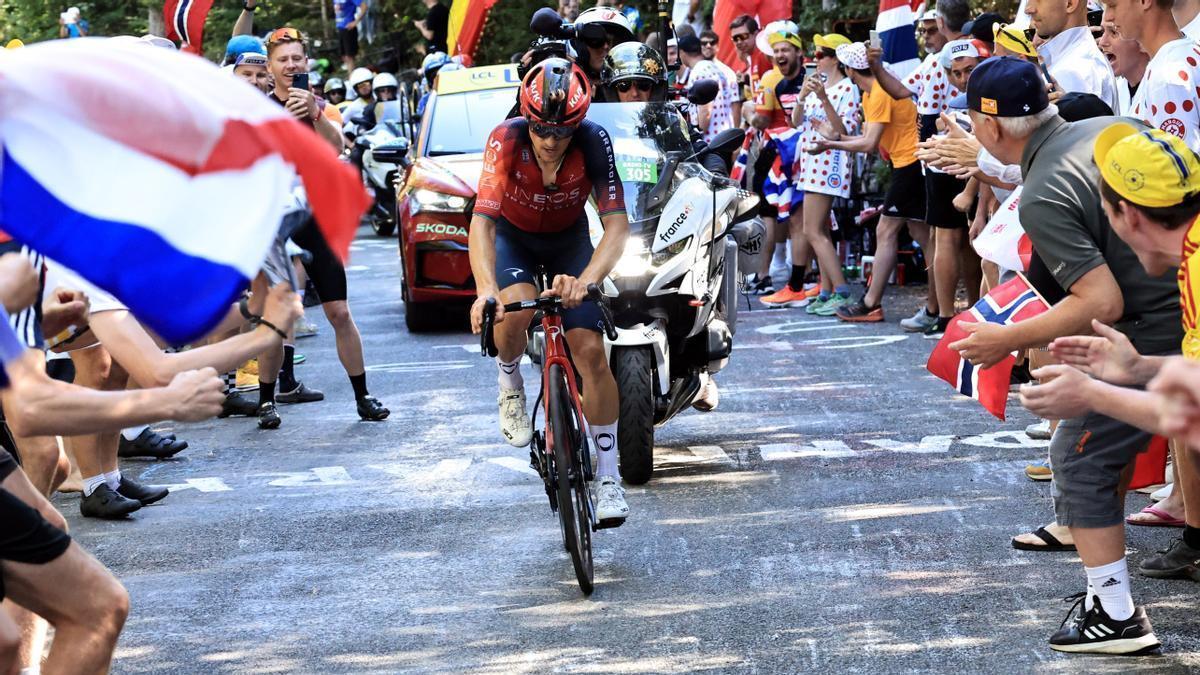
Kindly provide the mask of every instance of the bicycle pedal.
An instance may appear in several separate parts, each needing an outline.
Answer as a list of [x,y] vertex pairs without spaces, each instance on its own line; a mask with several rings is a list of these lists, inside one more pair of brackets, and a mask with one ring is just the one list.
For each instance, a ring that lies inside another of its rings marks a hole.
[[610,529],[620,527],[627,519],[621,518],[619,519],[607,519],[598,521],[592,529],[596,531],[603,529]]

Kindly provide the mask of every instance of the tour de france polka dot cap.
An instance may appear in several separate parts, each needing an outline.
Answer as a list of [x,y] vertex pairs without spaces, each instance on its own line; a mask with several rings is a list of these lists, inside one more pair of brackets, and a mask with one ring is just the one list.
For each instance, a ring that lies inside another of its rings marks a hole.
[[1142,207],[1159,208],[1178,205],[1190,196],[1200,192],[1200,158],[1178,137],[1158,129],[1139,127],[1123,122],[1118,122],[1106,128],[1096,139],[1093,157],[1106,184],[1125,200]]
[[838,45],[835,51],[838,61],[848,67],[857,70],[865,70],[869,68],[869,62],[867,56],[867,50],[865,44],[860,42]]

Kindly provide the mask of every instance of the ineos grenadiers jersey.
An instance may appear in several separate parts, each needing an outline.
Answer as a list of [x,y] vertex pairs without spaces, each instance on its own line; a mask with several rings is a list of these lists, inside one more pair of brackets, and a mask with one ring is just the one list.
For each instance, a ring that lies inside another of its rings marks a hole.
[[533,233],[560,232],[581,221],[589,194],[594,194],[600,217],[625,211],[622,183],[617,174],[611,139],[603,128],[586,119],[575,132],[555,179],[556,190],[543,185],[542,172],[534,155],[526,118],[514,118],[505,121],[495,128],[488,139],[474,212],[494,221],[502,218],[521,230]]

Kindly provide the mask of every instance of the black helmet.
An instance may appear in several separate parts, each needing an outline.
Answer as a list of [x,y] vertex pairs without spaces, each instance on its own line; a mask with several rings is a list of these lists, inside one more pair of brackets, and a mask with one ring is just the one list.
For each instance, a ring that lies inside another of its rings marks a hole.
[[605,87],[608,100],[617,100],[617,93],[614,86],[622,80],[637,79],[649,80],[654,84],[651,94],[651,100],[665,100],[667,86],[665,62],[656,50],[639,42],[624,42],[613,47],[606,57],[601,72],[601,84]]

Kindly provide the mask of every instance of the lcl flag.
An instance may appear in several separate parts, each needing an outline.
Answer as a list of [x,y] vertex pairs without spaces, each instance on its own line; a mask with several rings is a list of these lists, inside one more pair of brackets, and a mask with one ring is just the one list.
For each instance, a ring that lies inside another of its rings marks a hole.
[[198,55],[202,53],[202,44],[204,25],[214,0],[166,0],[163,11],[164,20],[168,38],[181,43],[181,49]]

